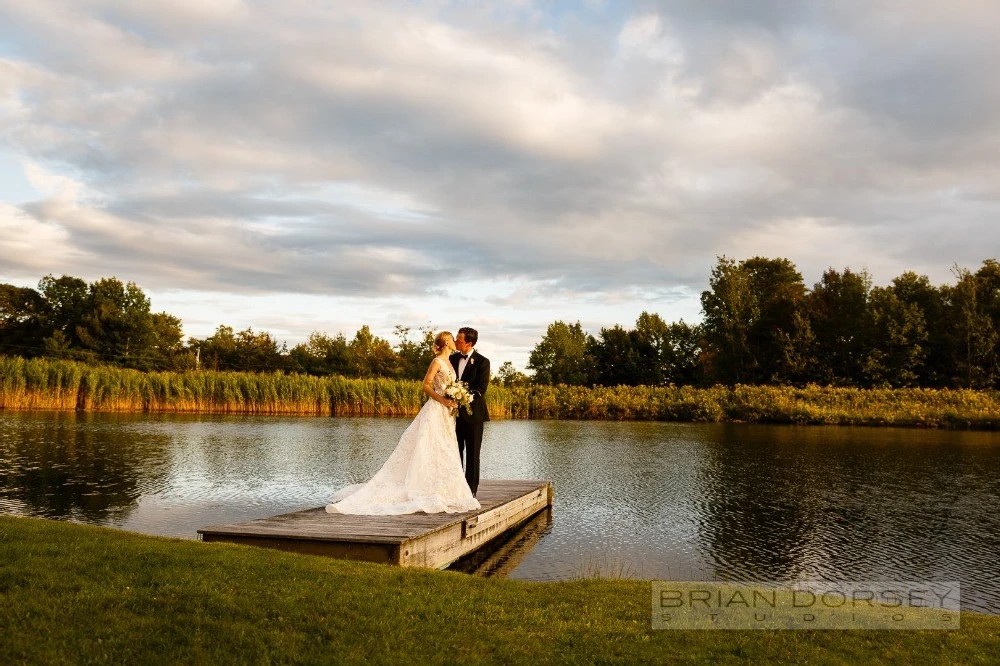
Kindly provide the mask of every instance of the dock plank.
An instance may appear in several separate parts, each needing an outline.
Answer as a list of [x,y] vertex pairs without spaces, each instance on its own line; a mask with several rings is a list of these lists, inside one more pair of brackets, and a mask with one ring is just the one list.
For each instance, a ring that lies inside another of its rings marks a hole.
[[477,495],[482,508],[470,512],[429,514],[421,513],[385,516],[369,516],[326,513],[324,506],[227,525],[208,526],[197,531],[204,541],[224,541],[346,558],[388,562],[405,566],[442,567],[523,523],[552,504],[553,490],[551,482],[534,480],[482,480]]

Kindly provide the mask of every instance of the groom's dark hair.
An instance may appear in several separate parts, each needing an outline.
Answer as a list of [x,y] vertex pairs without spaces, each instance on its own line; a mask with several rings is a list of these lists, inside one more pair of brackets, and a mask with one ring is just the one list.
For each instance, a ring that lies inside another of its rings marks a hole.
[[475,329],[468,327],[463,327],[458,330],[458,334],[463,334],[466,342],[474,346],[478,340],[478,333]]

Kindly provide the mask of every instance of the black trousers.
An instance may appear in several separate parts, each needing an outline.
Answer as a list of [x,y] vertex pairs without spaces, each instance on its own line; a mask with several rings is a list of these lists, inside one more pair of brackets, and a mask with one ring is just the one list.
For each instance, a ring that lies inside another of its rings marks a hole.
[[465,478],[474,496],[478,490],[480,471],[480,451],[483,437],[484,427],[484,422],[467,422],[460,418],[456,421],[456,432],[460,457],[465,461]]

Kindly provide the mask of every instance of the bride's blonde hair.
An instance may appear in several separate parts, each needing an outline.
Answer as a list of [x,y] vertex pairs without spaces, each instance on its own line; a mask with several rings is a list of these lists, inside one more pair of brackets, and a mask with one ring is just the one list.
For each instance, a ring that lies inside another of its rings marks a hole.
[[448,341],[454,343],[454,339],[450,331],[441,331],[435,338],[433,349],[435,355],[439,353],[448,346]]

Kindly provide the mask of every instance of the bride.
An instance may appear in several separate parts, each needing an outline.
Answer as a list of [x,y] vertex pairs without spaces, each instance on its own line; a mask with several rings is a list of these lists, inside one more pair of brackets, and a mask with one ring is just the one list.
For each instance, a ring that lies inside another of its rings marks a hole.
[[457,349],[452,334],[446,331],[438,334],[434,344],[434,357],[423,379],[423,390],[430,397],[402,435],[395,449],[380,469],[367,483],[350,485],[336,492],[325,510],[330,513],[377,515],[389,515],[415,513],[461,512],[479,509],[481,505],[473,495],[464,476],[455,430],[455,419],[449,411],[457,404],[444,395],[445,386],[456,378],[448,356]]

